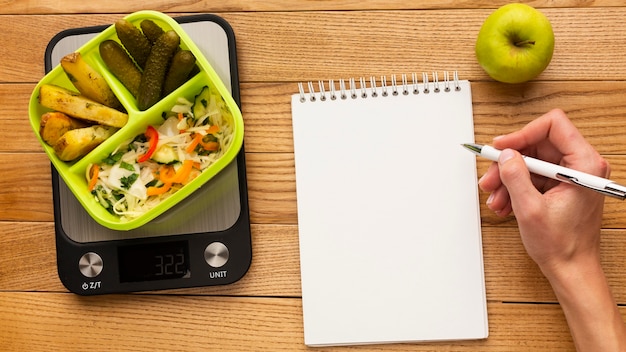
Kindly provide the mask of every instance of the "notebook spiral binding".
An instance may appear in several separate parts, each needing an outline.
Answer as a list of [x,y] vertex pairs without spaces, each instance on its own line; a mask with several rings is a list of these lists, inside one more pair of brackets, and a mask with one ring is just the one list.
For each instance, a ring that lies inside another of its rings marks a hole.
[[[411,83],[408,82],[408,78],[406,74],[402,74],[401,79],[401,83],[397,81],[396,75],[391,76],[391,84],[387,86],[387,80],[386,76],[381,76],[379,83],[374,76],[370,76],[369,81],[369,88],[364,77],[359,78],[359,88],[355,79],[350,77],[346,87],[346,79],[341,79],[338,81],[339,87],[337,91],[334,79],[327,82],[329,89],[328,92],[325,87],[324,81],[318,81],[318,91],[315,90],[314,82],[308,81],[308,93],[305,91],[303,82],[298,83],[300,98],[300,102],[303,103],[307,101],[307,94],[309,101],[314,102],[318,100],[324,101],[330,98],[332,100],[341,99],[345,100],[349,97],[352,99],[383,96],[384,98],[390,94],[394,96],[401,94],[405,95],[422,93],[428,95],[431,91],[437,93],[441,92],[460,91],[461,89],[458,76],[458,72],[454,71],[451,80],[449,71],[444,71],[443,76],[443,82],[439,81],[438,72],[432,72],[432,82],[429,81],[429,75],[423,71],[422,76],[422,81],[420,84],[417,73],[413,73],[411,79]],[[443,87],[440,87],[440,82]]]

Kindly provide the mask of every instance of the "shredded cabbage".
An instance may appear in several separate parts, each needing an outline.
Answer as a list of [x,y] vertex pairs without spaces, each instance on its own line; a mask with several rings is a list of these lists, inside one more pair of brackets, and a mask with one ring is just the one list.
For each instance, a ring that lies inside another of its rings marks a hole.
[[[204,116],[194,116],[192,110],[193,103],[183,98],[179,98],[176,104],[166,116],[162,124],[154,127],[158,133],[158,145],[148,160],[139,163],[138,159],[149,151],[150,141],[145,133],[123,143],[119,147],[100,163],[88,167],[86,173],[87,182],[93,185],[92,193],[97,201],[111,213],[120,216],[121,221],[127,221],[142,215],[176,192],[219,159],[228,148],[232,140],[233,132],[227,117],[230,113],[221,97],[213,95]],[[93,167],[98,167],[98,171],[94,173]]]

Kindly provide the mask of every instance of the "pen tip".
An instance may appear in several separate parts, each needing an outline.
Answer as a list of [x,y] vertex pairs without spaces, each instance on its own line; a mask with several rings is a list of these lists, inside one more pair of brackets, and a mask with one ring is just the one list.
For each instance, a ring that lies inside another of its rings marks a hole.
[[461,145],[471,151],[478,154],[480,153],[482,149],[479,145],[471,143],[465,143]]

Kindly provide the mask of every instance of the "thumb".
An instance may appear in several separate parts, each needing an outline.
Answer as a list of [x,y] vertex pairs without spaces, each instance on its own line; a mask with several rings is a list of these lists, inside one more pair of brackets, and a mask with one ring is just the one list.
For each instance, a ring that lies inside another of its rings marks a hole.
[[512,207],[515,212],[515,209],[524,208],[524,204],[529,204],[539,194],[530,178],[530,174],[520,153],[511,149],[504,149],[501,153],[498,162],[500,178],[502,182],[506,187],[510,196]]

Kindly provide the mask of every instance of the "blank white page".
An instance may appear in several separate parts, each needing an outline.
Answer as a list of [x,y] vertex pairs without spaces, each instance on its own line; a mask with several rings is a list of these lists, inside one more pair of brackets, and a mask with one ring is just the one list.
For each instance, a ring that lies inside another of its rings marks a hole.
[[371,87],[366,89],[367,97],[360,97],[361,90],[356,88],[357,98],[331,100],[327,90],[325,102],[318,91],[312,103],[308,91],[302,103],[300,94],[293,94],[292,105],[305,344],[313,346],[486,338],[488,334],[475,156],[460,145],[474,141],[473,118],[470,82],[462,80],[456,82],[461,90],[442,91],[436,93],[432,82],[428,85],[430,92],[425,94],[422,83],[418,94],[409,91],[383,97],[381,87],[377,89],[378,97],[373,97]]

